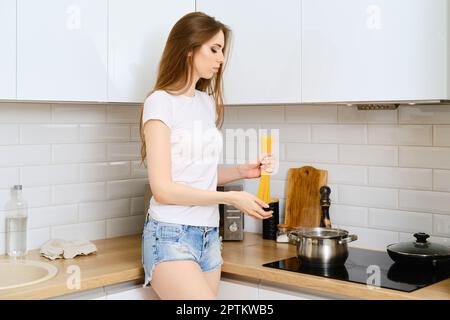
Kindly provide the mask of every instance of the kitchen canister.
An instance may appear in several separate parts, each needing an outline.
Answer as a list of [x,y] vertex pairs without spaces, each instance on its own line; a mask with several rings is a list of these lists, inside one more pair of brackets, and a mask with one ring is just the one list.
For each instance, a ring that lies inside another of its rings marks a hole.
[[263,239],[274,240],[276,240],[277,236],[277,226],[279,223],[279,199],[277,198],[271,198],[271,200],[269,203],[269,208],[262,208],[266,211],[273,211],[272,217],[265,219],[262,220],[263,226]]

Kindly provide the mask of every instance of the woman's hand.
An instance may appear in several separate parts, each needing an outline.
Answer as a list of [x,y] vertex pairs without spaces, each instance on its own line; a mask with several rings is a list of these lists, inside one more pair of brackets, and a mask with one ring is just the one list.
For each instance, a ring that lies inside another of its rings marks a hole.
[[272,217],[273,211],[264,211],[263,208],[269,208],[269,205],[255,196],[247,192],[243,191],[227,191],[230,197],[230,201],[233,206],[239,209],[245,213],[256,218],[260,219],[264,219]]
[[238,165],[238,171],[242,179],[246,179],[257,178],[261,176],[261,169],[269,173],[273,172],[273,167],[275,162],[275,158],[273,154],[264,154],[260,162],[259,160],[255,163],[244,164]]

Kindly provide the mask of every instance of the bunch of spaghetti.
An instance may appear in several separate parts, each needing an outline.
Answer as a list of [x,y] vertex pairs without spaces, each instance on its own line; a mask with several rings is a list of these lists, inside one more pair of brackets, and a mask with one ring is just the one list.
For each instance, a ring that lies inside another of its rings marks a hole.
[[[261,174],[260,179],[258,190],[257,197],[263,201],[268,204],[270,203],[270,173],[264,170],[261,170]],[[272,147],[271,142],[271,136],[261,136],[261,153],[264,154],[270,154],[271,152]]]

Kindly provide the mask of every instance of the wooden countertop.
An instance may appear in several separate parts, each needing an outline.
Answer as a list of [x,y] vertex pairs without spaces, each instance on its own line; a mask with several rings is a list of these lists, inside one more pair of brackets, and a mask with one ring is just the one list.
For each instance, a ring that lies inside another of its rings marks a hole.
[[[329,295],[360,299],[437,299],[450,300],[450,279],[426,287],[409,293],[385,289],[370,289],[365,285],[315,276],[262,267],[262,264],[295,256],[296,252],[295,246],[262,239],[260,234],[246,232],[244,241],[234,242],[224,242],[224,247],[222,255],[225,262],[221,272],[250,278],[269,281],[280,284],[292,286],[306,290]],[[73,259],[59,259],[51,261],[39,255],[39,250],[32,250],[27,255],[25,259],[43,261],[55,265],[58,269],[58,274],[53,278],[47,281],[33,285],[7,290],[0,290],[0,299],[43,299],[119,283],[132,280],[143,279],[144,275],[141,265],[141,235],[133,235],[102,240],[92,241],[97,247],[97,253],[86,256],[79,256]],[[72,274],[68,272],[71,265],[79,266],[81,273],[81,282],[80,289],[69,289],[66,284]],[[1,256],[0,259],[9,259],[9,257]]]

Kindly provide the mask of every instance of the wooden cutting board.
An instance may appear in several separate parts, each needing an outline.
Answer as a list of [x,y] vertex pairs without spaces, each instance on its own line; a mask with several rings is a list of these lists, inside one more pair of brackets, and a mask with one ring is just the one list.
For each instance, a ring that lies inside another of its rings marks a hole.
[[289,225],[289,227],[320,227],[321,212],[320,197],[320,187],[327,184],[328,171],[324,170],[320,170],[310,166],[305,166],[300,168],[290,168],[288,174],[285,212],[285,224]]

